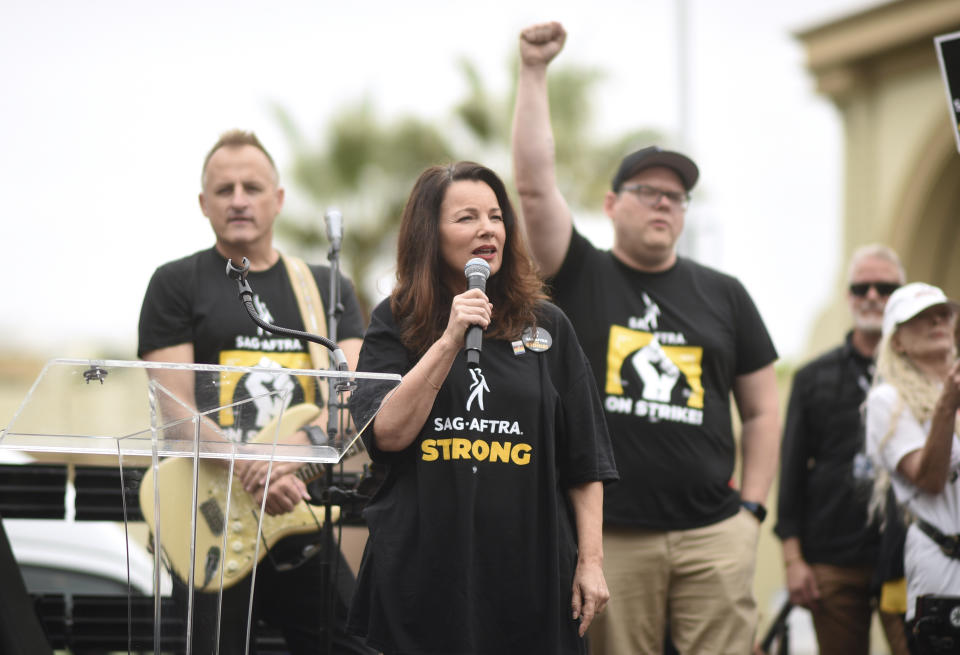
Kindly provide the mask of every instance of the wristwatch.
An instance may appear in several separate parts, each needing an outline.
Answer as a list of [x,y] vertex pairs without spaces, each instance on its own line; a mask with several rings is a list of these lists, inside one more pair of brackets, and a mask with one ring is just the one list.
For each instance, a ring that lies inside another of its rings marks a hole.
[[759,523],[762,523],[766,517],[767,513],[767,509],[760,503],[749,501],[741,501],[740,505],[755,516]]

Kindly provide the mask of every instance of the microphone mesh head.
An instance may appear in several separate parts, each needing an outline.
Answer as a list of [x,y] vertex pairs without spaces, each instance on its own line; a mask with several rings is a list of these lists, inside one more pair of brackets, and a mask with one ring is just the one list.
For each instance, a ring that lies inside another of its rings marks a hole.
[[466,263],[464,271],[465,275],[468,279],[473,276],[480,276],[485,280],[490,276],[490,268],[488,263],[484,260],[480,258],[472,258]]

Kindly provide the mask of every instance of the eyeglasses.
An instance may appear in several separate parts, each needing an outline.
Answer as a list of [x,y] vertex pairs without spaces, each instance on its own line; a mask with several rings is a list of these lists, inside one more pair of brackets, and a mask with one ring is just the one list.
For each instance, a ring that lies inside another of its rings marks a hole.
[[632,193],[645,205],[652,208],[657,206],[664,197],[668,199],[673,206],[685,209],[689,203],[689,196],[686,192],[671,191],[662,189],[644,184],[623,185],[620,191],[627,191]]
[[871,287],[874,288],[877,294],[885,297],[890,295],[900,287],[899,283],[879,282],[850,283],[849,289],[851,294],[858,297],[863,297],[867,295]]

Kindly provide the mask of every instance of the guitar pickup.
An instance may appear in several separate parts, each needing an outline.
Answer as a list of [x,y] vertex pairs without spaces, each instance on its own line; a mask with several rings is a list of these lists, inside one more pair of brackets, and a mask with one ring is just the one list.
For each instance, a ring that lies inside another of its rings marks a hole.
[[199,507],[200,511],[212,534],[216,536],[222,535],[225,527],[225,517],[216,499],[210,498],[202,503]]

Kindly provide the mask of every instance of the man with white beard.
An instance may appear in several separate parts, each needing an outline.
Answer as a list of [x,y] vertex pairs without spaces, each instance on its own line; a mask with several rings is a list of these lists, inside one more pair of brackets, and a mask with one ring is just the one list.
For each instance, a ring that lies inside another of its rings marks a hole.
[[[849,270],[848,301],[854,325],[843,343],[799,369],[795,376],[783,435],[776,532],[781,540],[790,601],[811,610],[821,654],[868,654],[874,577],[880,557],[880,535],[874,522],[867,522],[867,508],[872,488],[872,470],[863,452],[864,435],[860,409],[873,378],[875,354],[880,341],[884,308],[891,293],[906,281],[897,253],[882,245],[866,245],[854,251]],[[901,616],[881,611],[881,619],[893,654],[907,652]]]

